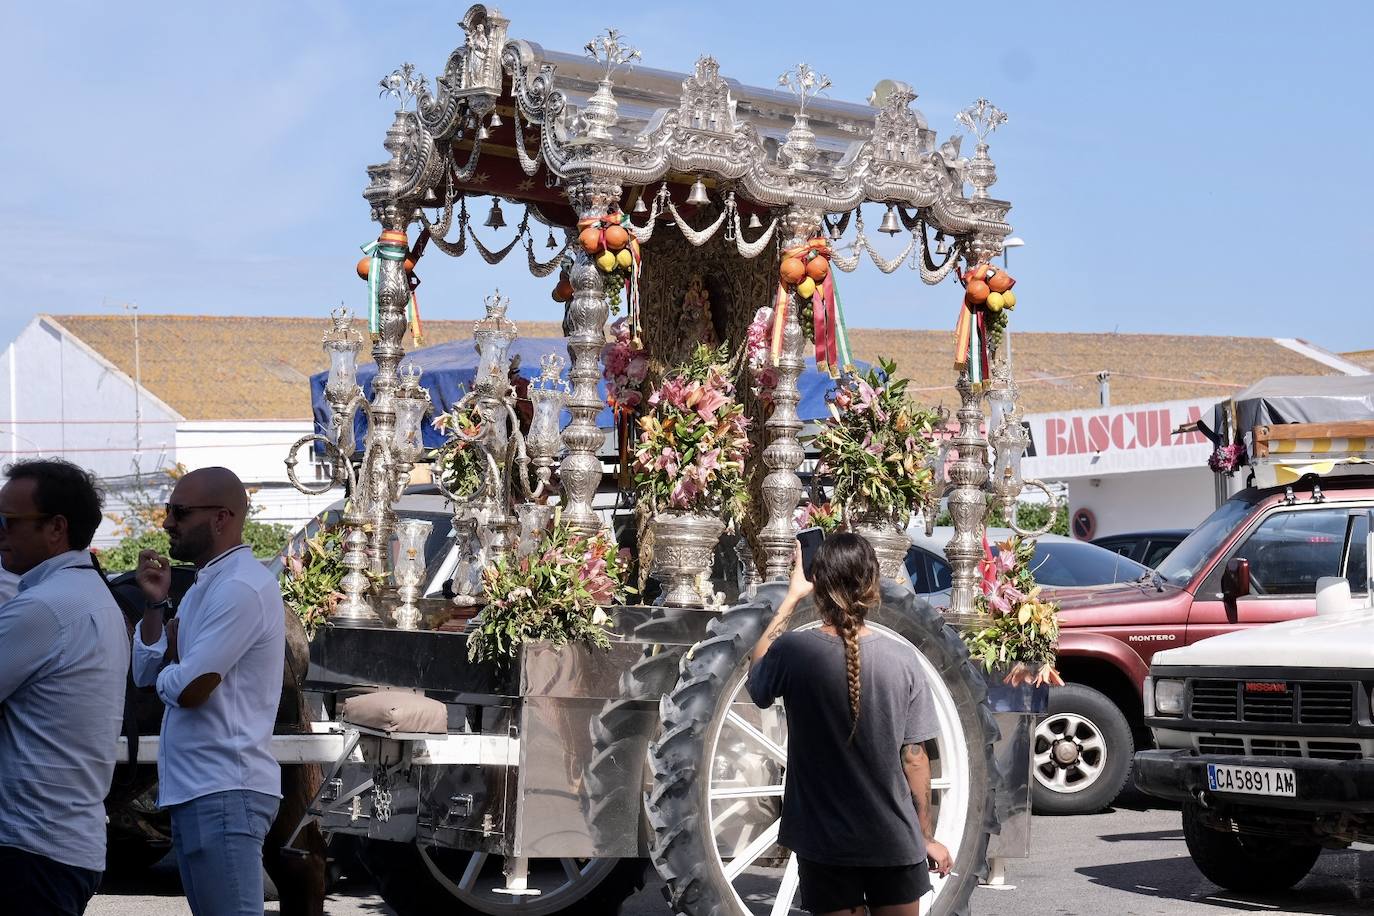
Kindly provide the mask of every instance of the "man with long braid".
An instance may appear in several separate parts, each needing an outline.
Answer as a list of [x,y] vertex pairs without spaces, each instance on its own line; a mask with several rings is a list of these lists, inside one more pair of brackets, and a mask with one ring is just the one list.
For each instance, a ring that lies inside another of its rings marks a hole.
[[[930,766],[922,743],[936,736],[938,727],[929,690],[913,654],[865,626],[866,613],[880,602],[878,561],[869,543],[852,533],[829,536],[817,551],[812,567],[814,584],[803,575],[798,550],[787,595],[766,632],[753,649],[747,687],[754,702],[763,709],[782,698],[788,723],[787,776],[778,843],[796,853],[802,905],[813,913],[888,916],[918,916],[920,899],[930,888],[929,870],[946,876],[953,865],[948,850],[934,838],[930,796]],[[788,633],[789,621],[800,601],[813,595],[823,626]]]

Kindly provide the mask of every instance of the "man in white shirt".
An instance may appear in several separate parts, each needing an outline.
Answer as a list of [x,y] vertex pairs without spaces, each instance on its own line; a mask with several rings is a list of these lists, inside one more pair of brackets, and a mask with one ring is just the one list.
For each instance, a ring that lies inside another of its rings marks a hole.
[[198,579],[182,599],[175,619],[164,622],[170,581],[170,562],[149,549],[141,553],[137,579],[150,605],[133,637],[133,677],[140,686],[154,685],[165,706],[158,756],[159,806],[171,811],[174,848],[185,892],[195,916],[260,916],[263,910],[262,845],[280,801],[281,771],[269,748],[281,688],[285,653],[284,608],[278,583],[241,540],[249,503],[242,482],[226,468],[205,468],[186,474],[173,489],[163,527],[169,534],[171,558],[195,565]]
[[9,465],[0,495],[0,564],[20,577],[17,595],[0,605],[0,911],[37,916],[79,916],[96,890],[106,863],[106,821],[104,799],[110,789],[123,714],[128,654],[128,633],[122,612],[87,550],[101,519],[101,497],[90,474],[66,461],[36,460]]

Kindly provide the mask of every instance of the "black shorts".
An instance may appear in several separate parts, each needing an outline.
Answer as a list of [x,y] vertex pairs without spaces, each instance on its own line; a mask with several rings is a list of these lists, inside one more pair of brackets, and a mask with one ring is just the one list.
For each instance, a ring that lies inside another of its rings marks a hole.
[[899,866],[849,866],[818,863],[797,857],[801,906],[813,913],[826,913],[856,908],[900,905],[916,902],[931,889],[927,863]]

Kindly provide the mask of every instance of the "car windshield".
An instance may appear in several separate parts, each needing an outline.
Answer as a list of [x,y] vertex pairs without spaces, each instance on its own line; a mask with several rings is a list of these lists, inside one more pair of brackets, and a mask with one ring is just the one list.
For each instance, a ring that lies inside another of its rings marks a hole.
[[1035,579],[1038,584],[1049,587],[1085,587],[1137,581],[1151,572],[1148,568],[1126,557],[1088,543],[1075,543],[1063,541],[1049,542],[1037,542],[1032,562]]
[[1174,585],[1185,586],[1189,584],[1221,543],[1225,541],[1250,514],[1253,508],[1253,501],[1245,498],[1233,497],[1216,510],[1179,544],[1158,567],[1158,571],[1164,579]]

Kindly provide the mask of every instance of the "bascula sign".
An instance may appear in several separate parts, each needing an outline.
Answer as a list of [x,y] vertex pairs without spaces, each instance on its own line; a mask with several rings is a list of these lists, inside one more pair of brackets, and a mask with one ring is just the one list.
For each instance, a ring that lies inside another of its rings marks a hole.
[[1025,458],[1025,475],[1042,479],[1109,474],[1133,471],[1205,466],[1213,446],[1201,432],[1174,433],[1178,427],[1202,419],[1210,420],[1214,399],[1193,401],[1178,401],[1051,414],[1038,414],[1027,417],[1033,444],[1033,457]]

